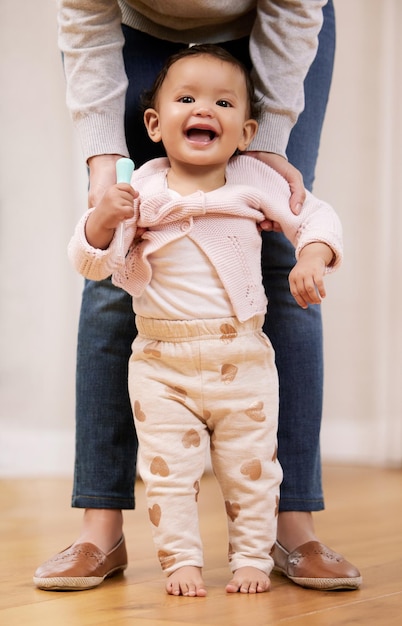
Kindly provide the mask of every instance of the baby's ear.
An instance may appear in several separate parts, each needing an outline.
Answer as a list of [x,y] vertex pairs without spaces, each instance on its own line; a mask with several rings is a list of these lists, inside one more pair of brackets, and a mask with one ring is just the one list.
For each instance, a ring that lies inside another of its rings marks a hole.
[[258,122],[255,120],[250,118],[244,122],[243,128],[243,132],[241,140],[239,141],[238,148],[241,152],[242,151],[246,150],[249,145],[252,141],[256,134],[258,129]]
[[157,111],[152,108],[147,108],[144,113],[144,123],[147,130],[149,136],[152,141],[156,143],[161,141],[161,135],[159,123],[159,116]]

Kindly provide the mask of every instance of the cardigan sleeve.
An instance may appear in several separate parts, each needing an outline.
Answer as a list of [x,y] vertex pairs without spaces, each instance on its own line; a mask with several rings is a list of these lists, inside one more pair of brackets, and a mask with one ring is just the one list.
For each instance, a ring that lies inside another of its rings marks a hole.
[[299,215],[294,215],[289,206],[290,190],[287,181],[271,168],[259,160],[245,156],[241,156],[232,159],[227,170],[227,178],[241,184],[248,184],[253,190],[258,189],[260,196],[260,210],[267,219],[275,221],[279,223],[285,236],[294,244],[296,259],[306,245],[315,242],[326,243],[332,250],[334,254],[334,261],[326,271],[331,271],[341,263],[343,256],[343,236],[341,222],[335,210],[327,203],[317,198],[306,189],[306,199]]
[[[90,280],[99,281],[109,277],[116,271],[125,266],[125,258],[121,259],[119,253],[119,243],[118,238],[115,234],[108,248],[103,250],[92,247],[87,241],[85,233],[85,227],[89,216],[94,209],[90,209],[83,214],[76,227],[73,235],[68,245],[68,257],[71,263],[78,273]],[[124,249],[126,254],[134,238],[136,230],[135,222],[137,220],[133,218],[125,221],[124,234]]]

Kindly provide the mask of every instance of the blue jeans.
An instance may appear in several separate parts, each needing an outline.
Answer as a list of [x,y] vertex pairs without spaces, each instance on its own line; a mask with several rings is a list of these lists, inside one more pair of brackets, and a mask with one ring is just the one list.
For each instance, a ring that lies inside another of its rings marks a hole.
[[[72,506],[88,508],[134,508],[134,490],[137,442],[127,388],[127,370],[131,347],[136,332],[130,296],[107,281],[99,282],[86,281],[83,293],[78,338],[76,394],[76,457]],[[269,300],[269,308],[264,328],[275,349],[280,382],[279,447],[278,452],[284,475],[281,491],[280,510],[318,511],[323,508],[319,438],[322,407],[322,337],[320,307],[311,307],[306,311],[297,306],[290,293],[287,278],[294,261],[294,249],[284,236],[274,233],[263,233],[262,265],[265,287]],[[319,51],[305,82],[306,106],[292,133],[287,150],[289,160],[302,172],[306,186],[311,190],[332,73],[335,39],[335,22],[331,0],[324,9],[324,25],[320,35]],[[154,157],[161,156],[161,147],[148,139],[139,109],[140,93],[151,85],[157,72],[169,55],[179,50],[183,45],[155,39],[145,34],[122,26],[126,40],[124,55],[129,84],[126,102],[126,132],[129,151],[137,166]],[[236,56],[249,63],[247,38],[222,44]]]

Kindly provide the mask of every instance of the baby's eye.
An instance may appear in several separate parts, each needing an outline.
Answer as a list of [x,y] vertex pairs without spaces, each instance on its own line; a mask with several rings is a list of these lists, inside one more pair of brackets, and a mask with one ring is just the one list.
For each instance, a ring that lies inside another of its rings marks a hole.
[[225,100],[218,100],[216,104],[219,106],[227,108],[232,107],[232,105],[229,101]]
[[180,98],[179,99],[178,101],[182,103],[193,103],[195,101],[193,97],[189,96],[184,96]]

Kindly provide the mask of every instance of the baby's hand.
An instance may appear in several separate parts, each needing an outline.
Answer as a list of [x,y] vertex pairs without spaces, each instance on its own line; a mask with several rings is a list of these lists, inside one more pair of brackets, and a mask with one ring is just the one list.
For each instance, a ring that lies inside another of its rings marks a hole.
[[317,242],[308,245],[304,247],[295,266],[289,274],[289,280],[290,290],[297,303],[304,309],[308,308],[308,304],[319,304],[326,295],[324,283],[324,277],[327,266],[331,264],[333,257],[333,253],[331,248],[325,244]]
[[86,237],[89,244],[95,248],[106,249],[109,245],[114,235],[115,230],[122,221],[133,217],[134,213],[134,199],[139,195],[129,183],[117,183],[107,189],[96,207],[89,217],[86,224]]
[[117,183],[106,190],[103,196],[94,211],[99,226],[108,229],[116,229],[119,224],[124,220],[133,217],[134,213],[134,199],[139,195],[129,183]]

